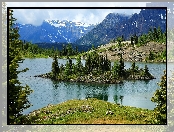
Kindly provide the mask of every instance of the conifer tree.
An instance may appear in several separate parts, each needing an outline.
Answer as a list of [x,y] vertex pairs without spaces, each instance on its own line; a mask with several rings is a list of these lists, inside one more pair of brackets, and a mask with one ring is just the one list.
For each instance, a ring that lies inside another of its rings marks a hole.
[[144,72],[144,73],[147,77],[149,75],[149,71],[147,65],[145,65]]
[[85,61],[85,66],[87,73],[91,72],[92,63],[91,60],[91,56],[88,52],[86,62]]
[[164,75],[161,77],[161,81],[158,85],[161,87],[158,89],[157,89],[154,95],[151,99],[152,102],[156,102],[157,104],[156,108],[154,109],[155,113],[155,123],[160,124],[167,124],[167,103],[166,105],[167,101],[167,97],[166,99],[167,92],[166,88],[167,84],[166,77],[166,71],[164,71]]
[[122,54],[120,54],[120,58],[119,62],[120,64],[119,65],[119,69],[118,74],[120,77],[124,77],[125,73],[125,71],[124,66],[125,68],[124,64],[124,60],[122,56]]
[[132,35],[131,38],[131,45],[134,46],[134,39]]
[[138,44],[138,37],[135,33],[134,38],[134,43],[137,44]]
[[115,60],[113,67],[112,66],[112,71],[114,78],[118,78],[120,76],[118,75],[119,69],[119,63],[116,61]]
[[56,77],[58,73],[59,75],[60,69],[58,65],[58,62],[57,55],[55,53],[52,64],[52,68],[53,78],[57,78]]
[[77,71],[75,72],[81,72],[83,67],[82,63],[81,62],[81,56],[79,55],[77,56],[76,69]]
[[21,71],[18,71],[19,63],[22,59],[21,55],[20,54],[22,40],[21,42],[19,39],[18,29],[15,27],[15,23],[13,23],[17,20],[14,18],[13,17],[13,10],[9,10],[9,47],[8,66],[9,75],[8,82],[8,122],[9,124],[13,124],[22,123],[19,118],[23,115],[20,113],[24,111],[22,110],[29,108],[31,105],[27,98],[28,96],[32,91],[29,87],[28,85],[24,86],[22,86],[18,79],[18,75],[20,72],[24,72],[28,69],[27,68]]

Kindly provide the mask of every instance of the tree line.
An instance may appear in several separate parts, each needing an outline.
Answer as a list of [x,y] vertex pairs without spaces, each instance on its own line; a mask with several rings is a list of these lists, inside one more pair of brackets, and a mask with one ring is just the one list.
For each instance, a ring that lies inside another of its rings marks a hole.
[[62,50],[57,48],[51,47],[53,48],[42,48],[37,45],[38,44],[33,44],[30,42],[25,42],[25,40],[23,41],[21,41],[21,55],[24,57],[30,57],[28,58],[37,57],[53,57],[55,53],[56,54],[60,57],[67,56],[71,56],[79,54],[78,48],[77,45],[74,49],[71,44],[64,45],[64,43],[62,49]]
[[[132,45],[142,46],[143,45],[148,43],[149,42],[155,42],[162,43],[166,43],[166,41],[167,33],[165,32],[163,33],[160,27],[156,28],[156,27],[153,28],[151,27],[148,32],[148,33],[145,34],[145,33],[139,36],[135,35],[137,34],[131,35],[130,36],[130,40]],[[115,42],[113,43],[117,42],[118,37],[116,38],[110,41],[113,42]],[[121,38],[123,42],[125,40],[123,35],[120,37],[118,38]]]

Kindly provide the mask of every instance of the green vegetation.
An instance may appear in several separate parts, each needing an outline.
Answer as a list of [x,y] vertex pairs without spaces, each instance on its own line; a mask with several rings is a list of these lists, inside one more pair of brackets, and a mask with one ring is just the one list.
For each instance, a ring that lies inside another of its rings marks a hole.
[[[162,33],[162,31],[160,27],[156,28],[150,28],[148,33],[146,34],[142,34],[141,36],[137,36],[136,34],[130,36],[131,45],[134,46],[135,44],[138,48],[139,47],[148,43],[149,42],[157,42],[161,44],[164,43],[166,44],[166,32]],[[113,39],[109,42],[111,43],[115,43],[118,42],[120,45],[123,40],[124,42],[124,38],[123,35],[120,37],[115,38],[117,39]]]
[[159,60],[165,61],[166,59],[167,54],[166,49],[164,51],[156,53],[152,51],[151,50],[148,57],[146,57],[146,61],[152,61],[152,60],[156,62],[161,61]]
[[154,109],[155,113],[154,114],[155,118],[154,123],[157,124],[167,124],[167,96],[166,98],[167,94],[167,82],[166,80],[167,76],[166,75],[166,71],[164,71],[164,75],[161,77],[161,81],[158,85],[160,86],[160,89],[157,89],[154,95],[151,100],[154,102],[158,103],[157,104],[156,108]]
[[57,50],[55,51],[54,48],[50,49],[39,48],[38,45],[30,43],[31,42],[25,42],[25,40],[22,44],[21,50],[21,54],[23,58],[48,58],[49,56],[53,56],[53,52],[55,52],[58,54]]
[[142,35],[138,37],[135,35],[134,40],[135,40],[134,44],[138,46],[141,46],[148,43],[149,42],[157,42],[161,44],[164,43],[166,44],[166,32],[162,33],[162,31],[159,26],[157,30],[157,28],[152,28],[154,29],[150,28],[150,29],[148,33],[149,34],[142,34]]
[[150,124],[154,121],[151,117],[153,116],[153,110],[144,109],[126,106],[121,106],[117,104],[113,104],[105,101],[94,99],[96,98],[90,98],[86,100],[70,100],[60,104],[56,105],[48,105],[48,106],[38,110],[33,111],[33,112],[28,115],[25,116],[24,124]]
[[19,63],[21,63],[22,59],[21,55],[20,54],[20,49],[22,44],[20,40],[19,39],[18,29],[16,28],[14,23],[16,19],[14,18],[13,17],[13,10],[9,10],[10,14],[9,15],[9,50],[8,65],[9,65],[8,69],[9,73],[8,88],[8,123],[11,124],[18,124],[22,115],[21,112],[23,112],[23,110],[28,108],[31,105],[28,100],[28,95],[32,92],[29,87],[30,86],[22,86],[18,79],[17,80],[17,75],[22,72],[24,72],[28,69],[27,68],[21,71],[18,71],[17,68],[19,67]]
[[52,72],[41,75],[38,75],[38,77],[50,78],[55,80],[64,81],[84,82],[89,82],[108,83],[120,83],[124,80],[145,80],[154,79],[154,77],[149,73],[148,68],[146,65],[144,69],[139,69],[135,64],[135,62],[133,62],[132,67],[128,69],[125,69],[124,62],[124,58],[123,60],[122,54],[119,53],[120,59],[119,57],[119,61],[116,61],[113,66],[111,66],[111,62],[112,61],[108,60],[107,55],[103,56],[104,55],[100,55],[94,50],[87,53],[86,61],[84,67],[81,61],[81,57],[79,54],[76,60],[76,64],[73,64],[71,59],[69,57],[66,65],[61,65],[59,68],[56,55],[55,54],[54,60],[52,64]]
[[75,49],[73,49],[71,44],[65,45],[67,46],[63,45],[62,50],[58,50],[57,48],[55,49],[54,47],[50,48],[40,48],[37,44],[33,44],[29,42],[24,42],[26,41],[22,42],[20,43],[22,43],[21,48],[21,54],[23,58],[43,58],[54,57],[55,54],[57,54],[59,58],[63,58],[65,57],[77,55],[79,52],[78,53],[78,49],[76,46]]

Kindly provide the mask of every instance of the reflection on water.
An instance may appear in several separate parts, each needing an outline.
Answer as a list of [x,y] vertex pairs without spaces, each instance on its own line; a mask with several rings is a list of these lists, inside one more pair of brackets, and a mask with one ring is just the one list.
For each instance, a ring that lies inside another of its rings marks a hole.
[[[161,77],[163,74],[163,70],[165,70],[166,66],[164,63],[148,63],[149,70],[156,78],[156,79],[145,81],[124,81],[123,84],[107,84],[85,83],[62,82],[59,82],[50,80],[50,79],[37,78],[33,76],[36,75],[41,74],[52,71],[51,70],[52,58],[46,59],[28,59],[24,60],[24,63],[21,63],[20,66],[21,69],[28,67],[29,69],[27,72],[19,74],[19,79],[21,83],[29,85],[34,91],[29,97],[29,101],[34,105],[23,112],[25,114],[26,114],[32,111],[46,106],[49,104],[58,104],[67,101],[67,100],[78,99],[96,98],[102,100],[123,105],[151,109],[155,108],[155,103],[151,102],[151,98],[158,87],[157,83],[159,82]],[[144,68],[145,63],[137,63],[140,68]],[[66,63],[66,60],[59,59],[59,64]],[[131,63],[125,62],[127,69]]]

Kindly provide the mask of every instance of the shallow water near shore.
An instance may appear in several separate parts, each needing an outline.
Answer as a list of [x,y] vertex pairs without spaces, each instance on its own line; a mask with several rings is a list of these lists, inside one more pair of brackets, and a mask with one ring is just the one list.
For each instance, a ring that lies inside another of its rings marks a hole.
[[[155,108],[155,103],[151,102],[151,98],[156,90],[156,89],[160,87],[156,84],[159,82],[164,70],[166,69],[166,63],[151,63],[135,62],[140,68],[144,68],[145,64],[147,64],[150,73],[155,76],[156,79],[145,81],[140,80],[132,81],[124,81],[123,84],[108,84],[86,83],[62,82],[53,81],[49,79],[46,79],[38,77],[34,77],[34,75],[44,74],[51,71],[52,58],[38,58],[34,59],[25,59],[23,63],[20,63],[19,69],[30,68],[27,72],[18,74],[19,81],[23,84],[28,84],[33,91],[29,97],[29,100],[33,106],[25,110],[24,110],[23,114],[27,114],[32,111],[46,106],[49,104],[57,104],[73,99],[86,99],[91,97],[107,101],[113,103],[118,103],[122,105],[129,106],[138,107],[147,109],[151,109],[151,110]],[[66,64],[67,59],[60,59],[57,61],[61,64]],[[132,62],[125,62],[125,67],[126,69],[131,67]],[[83,59],[82,61],[83,65],[85,62]],[[73,60],[73,64],[77,61]],[[172,71],[172,65],[171,68]]]

